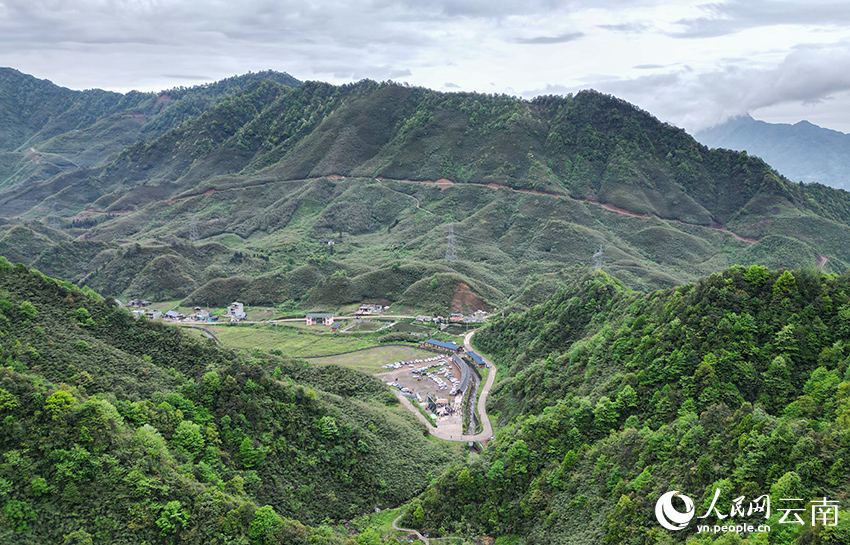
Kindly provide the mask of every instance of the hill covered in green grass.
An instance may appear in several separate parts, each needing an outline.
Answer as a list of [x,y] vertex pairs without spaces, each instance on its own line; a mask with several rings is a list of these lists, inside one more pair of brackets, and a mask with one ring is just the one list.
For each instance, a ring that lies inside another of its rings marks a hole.
[[[647,294],[635,292],[600,271],[528,311],[496,319],[477,334],[474,342],[500,365],[498,382],[490,397],[489,412],[498,416],[499,436],[478,461],[449,471],[410,506],[408,522],[432,532],[519,537],[515,543],[632,544],[678,543],[701,544],[836,544],[850,541],[847,465],[850,454],[850,321],[850,277],[820,274],[810,270],[776,272],[756,266],[734,267],[691,284]],[[762,494],[770,494],[774,506],[770,517],[709,518],[706,524],[771,524],[770,534],[696,535],[696,519],[682,532],[663,530],[654,517],[656,499],[669,490],[679,490],[694,499],[698,516],[706,512],[717,489],[722,491],[717,508],[728,517],[733,499],[745,495],[744,505]],[[807,514],[810,501],[826,497],[840,503],[839,526],[781,524],[781,498],[801,498]]]
[[349,536],[338,524],[379,507],[394,506],[420,492],[453,456],[444,446],[429,440],[414,417],[399,407],[393,395],[376,379],[337,367],[314,368],[277,354],[232,352],[192,338],[175,328],[132,318],[129,313],[97,295],[4,260],[0,264],[0,404],[0,540],[4,543],[204,543],[263,544],[278,543],[343,544]]
[[[133,142],[114,143],[98,162],[26,180],[10,175],[0,187],[0,213],[8,220],[0,229],[0,252],[53,275],[89,285],[106,294],[204,302],[226,285],[228,296],[262,304],[287,302],[290,308],[328,309],[376,297],[436,312],[517,305],[549,295],[565,270],[584,271],[597,261],[632,288],[653,289],[677,285],[738,263],[785,267],[819,266],[838,273],[847,269],[850,200],[844,191],[789,183],[761,160],[736,152],[707,149],[682,131],[621,100],[592,91],[529,100],[471,93],[447,93],[369,80],[341,87],[313,81],[296,85],[287,75],[259,73],[203,87],[148,95],[132,113],[156,105],[156,114],[147,113]],[[444,261],[450,223],[457,237],[458,260]],[[85,131],[79,137],[89,143],[108,141]],[[65,162],[74,158],[52,147]],[[108,99],[127,102],[130,94]]]

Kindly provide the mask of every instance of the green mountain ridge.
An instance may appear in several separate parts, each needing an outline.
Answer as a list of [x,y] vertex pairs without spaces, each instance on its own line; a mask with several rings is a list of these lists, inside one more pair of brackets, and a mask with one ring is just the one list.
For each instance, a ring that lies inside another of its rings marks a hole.
[[[760,160],[738,153],[704,148],[685,133],[620,100],[591,91],[564,97],[541,97],[528,101],[506,96],[436,92],[420,88],[367,81],[341,86],[309,81],[293,87],[262,73],[240,80],[182,91],[141,129],[159,123],[150,134],[96,165],[25,183],[13,176],[0,183],[0,209],[14,235],[0,233],[0,250],[52,274],[86,284],[111,295],[179,298],[208,291],[230,277],[234,296],[268,304],[289,301],[302,308],[333,307],[368,298],[384,298],[443,313],[454,304],[463,285],[473,286],[487,308],[511,304],[535,276],[589,266],[600,251],[607,269],[636,289],[674,286],[737,263],[795,267],[819,265],[840,273],[850,262],[846,241],[850,210],[846,192],[789,183]],[[462,250],[458,262],[442,261],[449,223],[454,224]],[[391,271],[400,266],[421,271],[399,284]],[[430,294],[415,283],[451,283]],[[87,149],[120,147],[123,143],[97,143],[95,138]],[[371,274],[387,283],[356,287]],[[187,243],[215,250],[201,258]],[[299,289],[273,288],[273,277]],[[22,227],[33,231],[34,244],[27,244]],[[32,222],[46,223],[52,234],[43,233]],[[199,105],[194,96],[215,97]]]

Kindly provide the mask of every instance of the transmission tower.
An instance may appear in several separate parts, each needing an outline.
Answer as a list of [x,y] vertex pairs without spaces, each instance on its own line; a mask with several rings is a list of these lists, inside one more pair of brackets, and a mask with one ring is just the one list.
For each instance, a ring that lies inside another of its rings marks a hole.
[[447,243],[445,257],[446,261],[457,261],[457,247],[456,236],[454,230],[453,223],[449,223],[449,231],[447,237]]
[[52,201],[49,208],[47,212],[47,222],[49,227],[53,229],[58,229],[60,228],[56,202]]
[[594,270],[599,272],[602,268],[602,260],[603,256],[604,246],[600,246],[599,250],[593,255],[594,261]]
[[189,238],[192,243],[195,243],[199,239],[197,223],[197,214],[193,212],[190,216],[189,234]]

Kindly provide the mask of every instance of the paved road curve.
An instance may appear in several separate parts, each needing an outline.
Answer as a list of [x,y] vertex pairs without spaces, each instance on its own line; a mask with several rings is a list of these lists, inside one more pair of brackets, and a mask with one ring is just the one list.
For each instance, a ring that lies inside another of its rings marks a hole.
[[[431,435],[443,440],[457,442],[466,442],[470,441],[485,442],[493,437],[492,425],[486,410],[486,403],[488,395],[494,383],[496,374],[496,367],[489,359],[483,358],[490,366],[490,371],[485,384],[481,388],[477,402],[477,409],[482,421],[482,432],[475,434],[453,435],[432,426],[421,412],[415,408],[409,399],[396,390],[393,391],[403,405],[414,413],[426,426]],[[471,339],[476,331],[471,331],[464,337],[464,345],[467,350],[472,350]]]

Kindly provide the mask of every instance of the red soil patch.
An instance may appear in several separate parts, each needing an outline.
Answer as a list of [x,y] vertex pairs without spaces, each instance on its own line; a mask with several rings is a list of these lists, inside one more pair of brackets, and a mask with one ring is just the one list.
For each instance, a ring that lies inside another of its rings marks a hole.
[[471,287],[464,282],[456,284],[451,304],[451,312],[457,312],[483,310],[488,310],[489,308],[482,298],[472,291]]
[[157,112],[161,111],[163,109],[175,100],[172,97],[166,94],[161,94],[163,95],[158,96],[155,102],[152,107],[152,111]]

